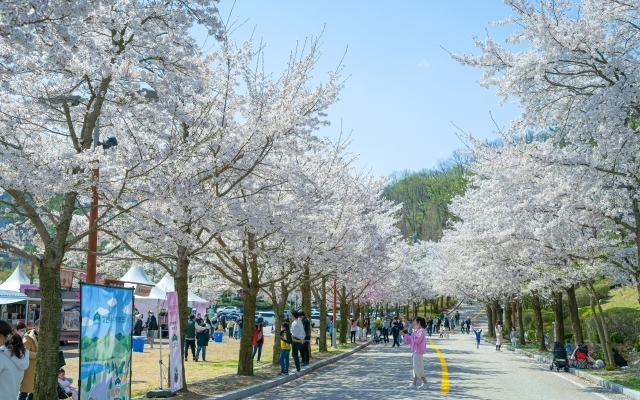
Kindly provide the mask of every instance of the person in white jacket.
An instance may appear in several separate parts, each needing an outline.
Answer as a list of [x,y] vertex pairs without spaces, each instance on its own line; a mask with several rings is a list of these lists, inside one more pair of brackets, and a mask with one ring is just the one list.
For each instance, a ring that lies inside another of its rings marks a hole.
[[0,319],[0,400],[15,400],[20,390],[20,385],[24,375],[24,371],[29,367],[29,352],[25,349],[22,341],[22,337],[13,334],[12,326],[6,321]]

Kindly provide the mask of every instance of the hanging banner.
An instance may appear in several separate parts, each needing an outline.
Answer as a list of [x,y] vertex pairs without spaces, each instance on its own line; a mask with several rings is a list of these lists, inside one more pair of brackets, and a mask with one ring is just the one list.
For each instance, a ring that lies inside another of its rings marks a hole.
[[200,314],[203,319],[206,314],[206,309],[207,303],[201,302],[193,302],[193,308],[197,309],[196,310],[196,315],[199,314]]
[[132,311],[133,299],[133,292],[132,288],[112,287],[82,283],[81,288],[81,306],[80,314],[81,318],[80,337],[80,377],[78,388],[80,400],[129,400],[131,388],[130,380],[131,372],[132,331],[133,319]]
[[167,292],[168,316],[168,328],[169,348],[170,382],[170,391],[173,393],[183,388],[182,373],[182,345],[180,339],[180,324],[177,292],[173,291]]

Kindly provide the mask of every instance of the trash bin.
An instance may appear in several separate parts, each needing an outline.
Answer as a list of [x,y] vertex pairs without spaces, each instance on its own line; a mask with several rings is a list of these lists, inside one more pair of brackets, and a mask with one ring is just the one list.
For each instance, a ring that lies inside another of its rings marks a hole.
[[143,352],[145,341],[146,338],[142,336],[134,336],[132,337],[133,343],[133,352]]
[[223,331],[215,331],[214,334],[214,342],[222,342],[223,337],[224,333]]

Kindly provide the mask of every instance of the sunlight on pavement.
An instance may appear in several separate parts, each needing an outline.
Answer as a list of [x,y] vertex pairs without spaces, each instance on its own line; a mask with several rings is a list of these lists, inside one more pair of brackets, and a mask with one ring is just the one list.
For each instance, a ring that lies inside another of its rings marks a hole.
[[429,339],[429,342],[434,349],[439,358],[441,365],[442,370],[441,387],[441,393],[446,394],[449,392],[450,385],[449,384],[449,377],[447,364],[443,355],[439,349],[431,339]]

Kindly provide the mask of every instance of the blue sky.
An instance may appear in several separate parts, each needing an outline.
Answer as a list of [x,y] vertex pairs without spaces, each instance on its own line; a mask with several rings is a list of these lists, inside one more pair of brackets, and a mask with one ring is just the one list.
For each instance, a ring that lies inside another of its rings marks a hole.
[[477,83],[482,70],[463,67],[456,63],[442,47],[454,53],[476,53],[471,36],[485,37],[487,29],[492,36],[504,39],[512,28],[494,27],[488,23],[513,14],[500,0],[399,1],[395,2],[342,0],[308,1],[280,0],[276,1],[244,0],[222,0],[218,6],[222,16],[245,23],[232,36],[237,42],[254,35],[254,40],[266,43],[266,70],[279,73],[283,70],[289,55],[299,41],[322,32],[322,55],[315,77],[324,81],[326,72],[335,69],[347,48],[344,75],[349,77],[339,101],[328,110],[331,127],[320,130],[319,135],[336,138],[342,130],[352,138],[351,151],[360,156],[355,165],[358,169],[386,175],[403,170],[415,171],[435,166],[438,160],[446,158],[463,145],[454,134],[456,129],[451,122],[478,137],[492,139],[495,128],[489,112],[503,128],[520,113],[513,104],[500,105],[494,89],[481,88]]

